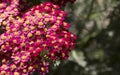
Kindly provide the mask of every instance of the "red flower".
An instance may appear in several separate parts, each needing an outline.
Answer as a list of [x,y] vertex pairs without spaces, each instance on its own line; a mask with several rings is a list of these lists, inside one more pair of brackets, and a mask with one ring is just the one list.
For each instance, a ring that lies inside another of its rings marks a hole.
[[[1,23],[0,21],[3,31],[5,32],[2,34],[0,34],[0,60],[3,60],[1,61],[0,62],[0,75],[8,74],[15,75],[27,75],[32,72],[35,71],[41,71],[39,72],[43,75],[48,72],[49,63],[50,59],[52,61],[67,59],[69,53],[72,47],[73,49],[75,45],[76,36],[67,30],[69,29],[70,24],[64,21],[64,20],[66,16],[66,12],[63,11],[59,9],[59,6],[53,4],[49,2],[48,2],[41,4],[40,4],[29,9],[27,12],[23,13],[22,10],[18,10],[19,5],[19,1],[18,0],[14,0],[12,1],[10,6],[3,8],[5,7],[1,7],[0,10],[5,10],[0,12],[1,16],[0,15]],[[22,14],[20,15],[18,14],[22,12]]]

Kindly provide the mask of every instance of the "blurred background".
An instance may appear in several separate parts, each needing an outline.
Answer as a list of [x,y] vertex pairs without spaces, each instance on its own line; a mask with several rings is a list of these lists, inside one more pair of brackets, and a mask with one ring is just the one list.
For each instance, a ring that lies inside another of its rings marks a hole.
[[120,75],[120,0],[75,0],[77,1],[73,4],[68,3],[64,10],[68,12],[67,20],[71,23],[71,26],[70,31],[76,34],[77,36],[77,44],[75,49],[73,49],[69,55],[69,60],[66,60],[60,63],[58,61],[56,64],[57,68],[53,67],[48,75]]

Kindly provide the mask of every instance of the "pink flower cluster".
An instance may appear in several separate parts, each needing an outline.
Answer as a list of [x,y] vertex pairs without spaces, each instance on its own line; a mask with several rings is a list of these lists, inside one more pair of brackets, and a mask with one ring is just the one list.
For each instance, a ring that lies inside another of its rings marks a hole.
[[68,53],[70,52],[71,48],[74,48],[75,44],[76,36],[70,32],[69,33],[68,29],[70,25],[67,21],[66,23],[65,20],[66,13],[58,8],[60,7],[49,2],[46,2],[42,4],[37,5],[31,8],[26,12],[22,14],[22,16],[18,15],[22,12],[19,11],[23,8],[20,8],[19,1],[20,0],[4,0],[0,2],[0,26],[1,26],[4,33],[0,34],[0,75],[28,75],[35,71],[37,71],[41,73],[43,75],[49,71],[48,68],[51,61],[61,60],[69,58],[68,57]]

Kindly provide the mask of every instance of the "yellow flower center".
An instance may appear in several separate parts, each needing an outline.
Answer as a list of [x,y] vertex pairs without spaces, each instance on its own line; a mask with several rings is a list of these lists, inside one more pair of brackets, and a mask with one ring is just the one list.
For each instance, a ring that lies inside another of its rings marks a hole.
[[67,23],[65,22],[62,24],[65,26],[67,26]]
[[16,69],[16,65],[12,65],[12,69]]
[[6,15],[2,14],[1,13],[0,18],[4,18],[5,16]]
[[10,30],[10,27],[8,26],[6,26],[6,30]]
[[25,39],[25,36],[23,35],[22,34],[21,39]]
[[0,7],[2,7],[4,5],[0,3]]
[[21,61],[20,66],[24,66],[24,63],[22,62]]
[[1,75],[5,75],[7,73],[5,71],[1,71],[0,73]]
[[18,32],[14,32],[14,35],[18,35],[19,33]]
[[28,31],[29,30],[26,26],[24,29],[24,31]]
[[5,49],[5,45],[3,45],[2,44],[1,49]]
[[15,60],[18,61],[19,59],[19,57],[15,57]]
[[36,31],[36,35],[40,35],[41,34],[40,31]]
[[24,60],[27,59],[27,56],[22,56],[23,61]]
[[7,22],[5,21],[4,20],[2,24],[4,25],[7,25]]
[[16,28],[13,28],[12,30],[13,32],[16,31]]
[[17,43],[17,40],[13,40],[13,43]]
[[33,68],[32,66],[29,66],[28,69],[29,70],[31,71]]
[[25,45],[25,43],[24,42],[20,44],[23,48]]
[[43,71],[44,73],[45,69],[44,67],[43,67],[41,67],[41,71]]
[[32,33],[28,33],[27,37],[32,37]]
[[61,43],[62,41],[62,39],[57,40]]
[[1,37],[2,40],[5,40],[7,37],[3,35]]
[[17,51],[18,49],[18,47],[15,47],[14,50]]
[[6,61],[6,59],[2,59],[2,63],[5,63]]
[[39,22],[38,25],[42,26],[43,24],[43,22]]
[[49,18],[44,18],[46,19],[44,20],[48,22],[49,20]]
[[46,37],[49,37],[51,35],[46,35]]
[[44,30],[46,33],[48,29],[46,28],[44,28]]
[[46,47],[46,44],[43,44],[43,47]]
[[55,56],[55,54],[53,53],[51,53],[51,56]]
[[58,46],[54,46],[54,48],[58,48]]
[[19,72],[14,72],[14,75],[20,75]]
[[25,69],[23,69],[23,72],[26,73],[28,71]]
[[30,29],[33,30],[35,29],[35,26],[31,26]]
[[7,67],[8,66],[4,64],[0,67],[2,68],[3,68],[3,69]]
[[62,57],[65,57],[65,53],[62,53]]
[[52,28],[57,28],[57,26],[55,25],[53,25]]

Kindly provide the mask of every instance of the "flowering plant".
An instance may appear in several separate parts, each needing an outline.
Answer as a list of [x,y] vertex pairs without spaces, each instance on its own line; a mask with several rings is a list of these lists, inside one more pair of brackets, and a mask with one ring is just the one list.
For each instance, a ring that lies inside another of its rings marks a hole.
[[[66,12],[62,10],[61,11],[59,6],[54,4],[51,2],[45,2],[34,6],[28,9],[26,8],[30,7],[30,3],[27,3],[28,0],[1,0],[0,3],[0,27],[3,32],[3,33],[0,34],[0,75],[28,75],[35,71],[37,71],[41,73],[43,75],[46,73],[48,73],[49,69],[50,62],[55,62],[53,61],[66,59],[68,58],[68,54],[70,51],[72,47],[74,49],[76,36],[72,33],[68,31],[68,29],[70,26],[70,24],[69,23],[65,21],[66,13]],[[22,3],[22,5],[19,4]]]

